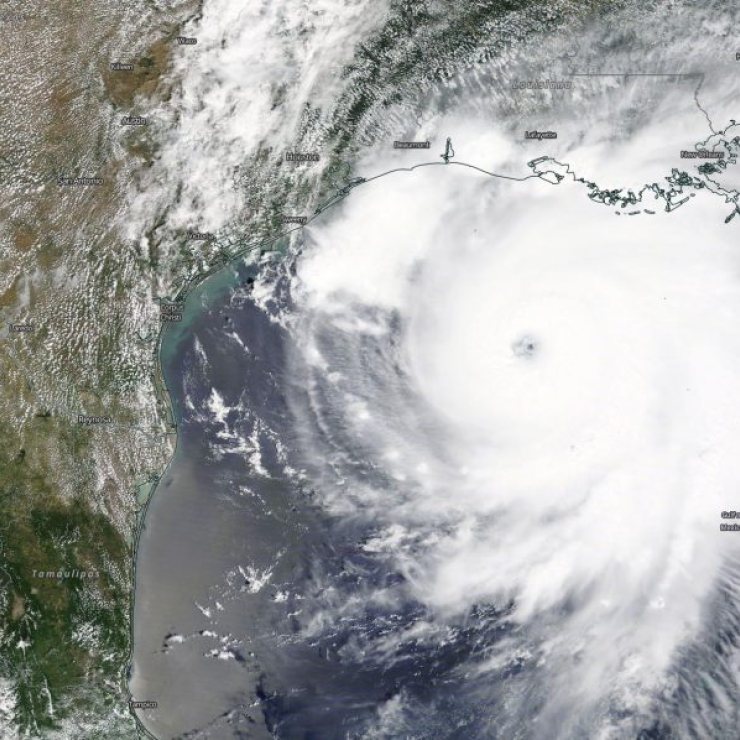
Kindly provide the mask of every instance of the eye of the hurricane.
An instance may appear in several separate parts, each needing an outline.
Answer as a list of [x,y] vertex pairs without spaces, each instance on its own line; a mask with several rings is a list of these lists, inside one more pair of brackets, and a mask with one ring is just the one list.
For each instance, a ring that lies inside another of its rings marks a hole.
[[514,356],[524,359],[532,359],[537,354],[538,348],[538,341],[532,336],[527,334],[522,336],[514,342],[512,343],[511,348]]

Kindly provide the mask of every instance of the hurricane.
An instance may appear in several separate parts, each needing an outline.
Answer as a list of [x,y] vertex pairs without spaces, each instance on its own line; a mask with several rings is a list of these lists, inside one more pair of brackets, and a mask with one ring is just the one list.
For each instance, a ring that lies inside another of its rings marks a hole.
[[[310,229],[295,277],[297,418],[323,509],[363,531],[361,550],[398,574],[399,585],[378,584],[361,597],[369,603],[400,599],[419,606],[418,616],[361,648],[391,663],[410,644],[449,629],[453,635],[486,616],[501,634],[480,644],[452,672],[475,693],[490,688],[483,737],[518,737],[515,727],[527,727],[523,738],[624,737],[677,699],[687,653],[710,622],[726,620],[737,630],[737,607],[720,601],[737,586],[733,533],[720,530],[723,509],[731,509],[740,475],[740,389],[735,378],[740,352],[740,256],[719,202],[698,196],[684,210],[627,218],[588,201],[576,183],[552,185],[540,179],[504,182],[464,168],[432,167],[403,174],[403,182],[366,185],[325,222]],[[725,702],[737,680],[735,664],[721,660],[712,667],[704,702]],[[341,620],[349,604],[327,604],[318,621]]]

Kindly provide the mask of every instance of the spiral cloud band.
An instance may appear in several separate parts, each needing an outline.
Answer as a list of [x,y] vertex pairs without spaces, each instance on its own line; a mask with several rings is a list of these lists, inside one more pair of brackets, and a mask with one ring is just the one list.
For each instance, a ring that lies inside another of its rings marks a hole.
[[736,541],[733,532],[720,532],[721,511],[734,508],[740,477],[740,331],[740,255],[721,200],[703,192],[677,211],[630,218],[588,200],[578,182],[501,181],[464,168],[440,166],[400,173],[358,189],[329,220],[312,228],[296,281],[300,320],[296,328],[310,373],[311,411],[333,443],[320,451],[307,432],[305,445],[324,457],[323,503],[330,512],[372,524],[365,550],[390,556],[414,599],[426,605],[439,622],[460,619],[478,604],[493,604],[515,630],[475,670],[485,673],[519,661],[529,664],[549,687],[539,712],[549,723],[526,737],[575,737],[586,716],[607,715],[591,737],[611,737],[625,716],[637,716],[670,687],[671,667],[698,633]]

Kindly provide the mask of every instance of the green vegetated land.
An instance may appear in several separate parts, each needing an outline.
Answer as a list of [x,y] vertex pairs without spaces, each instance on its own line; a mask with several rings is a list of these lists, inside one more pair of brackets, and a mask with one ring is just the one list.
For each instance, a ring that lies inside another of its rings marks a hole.
[[[19,449],[14,431],[0,425],[0,557],[2,564],[2,589],[0,596],[3,629],[0,635],[0,674],[13,682],[16,719],[22,732],[50,727],[65,718],[105,704],[104,677],[115,681],[116,673],[125,662],[128,651],[128,596],[125,592],[128,555],[126,545],[105,515],[94,511],[81,493],[68,503],[61,500],[55,492],[53,477],[46,466],[48,445],[58,447],[61,454],[76,456],[85,451],[87,430],[74,428],[70,422],[41,414],[31,424]],[[120,696],[113,685],[108,701],[120,704]]]
[[[121,115],[137,115],[142,98],[168,96],[162,84],[180,23],[197,5],[183,0],[158,9],[146,0],[134,0],[124,5],[104,0],[85,2],[26,0],[23,14],[2,26],[7,41],[0,54],[8,73],[0,84],[8,107],[0,137],[0,181],[5,189],[0,218],[7,227],[0,252],[0,592],[0,737],[42,737],[59,727],[80,737],[133,737],[135,725],[126,708],[125,670],[130,649],[131,549],[125,539],[132,531],[136,507],[134,481],[161,468],[168,452],[155,416],[155,401],[142,403],[151,389],[152,349],[136,339],[139,318],[154,274],[122,240],[115,219],[125,201],[126,177],[150,155],[144,132],[121,127]],[[111,423],[94,425],[78,424],[76,414],[105,415]],[[62,185],[58,178],[98,178],[95,185]],[[114,72],[115,62],[132,62],[132,72]],[[11,325],[24,325],[28,331],[12,332]]]

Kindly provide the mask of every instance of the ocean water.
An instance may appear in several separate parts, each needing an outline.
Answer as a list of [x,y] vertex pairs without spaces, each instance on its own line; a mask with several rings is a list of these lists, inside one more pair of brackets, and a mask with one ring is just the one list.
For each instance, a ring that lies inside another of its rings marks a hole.
[[303,392],[283,376],[291,341],[282,326],[251,301],[247,284],[248,268],[205,284],[190,296],[184,322],[166,335],[162,349],[163,369],[179,425],[176,456],[157,487],[147,511],[138,552],[131,690],[134,701],[156,702],[156,708],[136,711],[143,725],[157,738],[191,737],[316,738],[378,737],[412,728],[415,737],[482,735],[497,701],[493,693],[483,705],[464,676],[481,644],[493,645],[507,633],[494,609],[480,609],[463,624],[435,625],[423,607],[406,596],[403,578],[384,557],[367,553],[368,522],[327,518],[315,504],[309,468],[323,462],[303,460],[293,439],[294,413],[287,397]]
[[[153,495],[146,516],[138,550],[132,688],[134,700],[157,702],[157,709],[139,711],[142,722],[156,737],[176,737],[206,729],[211,737],[237,737],[241,725],[249,728],[249,737],[260,737],[261,711],[252,709],[259,670],[250,654],[249,633],[266,618],[264,594],[239,591],[246,579],[235,590],[255,598],[225,598],[228,574],[243,565],[272,568],[287,531],[278,518],[288,518],[288,483],[283,480],[254,480],[242,453],[218,454],[229,445],[218,437],[221,428],[207,408],[214,387],[233,404],[246,397],[278,412],[280,403],[265,377],[264,365],[280,366],[281,343],[262,313],[246,302],[233,306],[233,293],[245,279],[244,271],[238,274],[223,272],[189,295],[183,324],[173,324],[164,337],[161,354],[163,373],[172,398],[178,430],[177,452]],[[246,335],[256,355],[247,355],[230,335]],[[261,499],[245,492],[254,488],[270,501],[270,515],[262,508]],[[221,609],[215,603],[215,593],[222,599]]]

